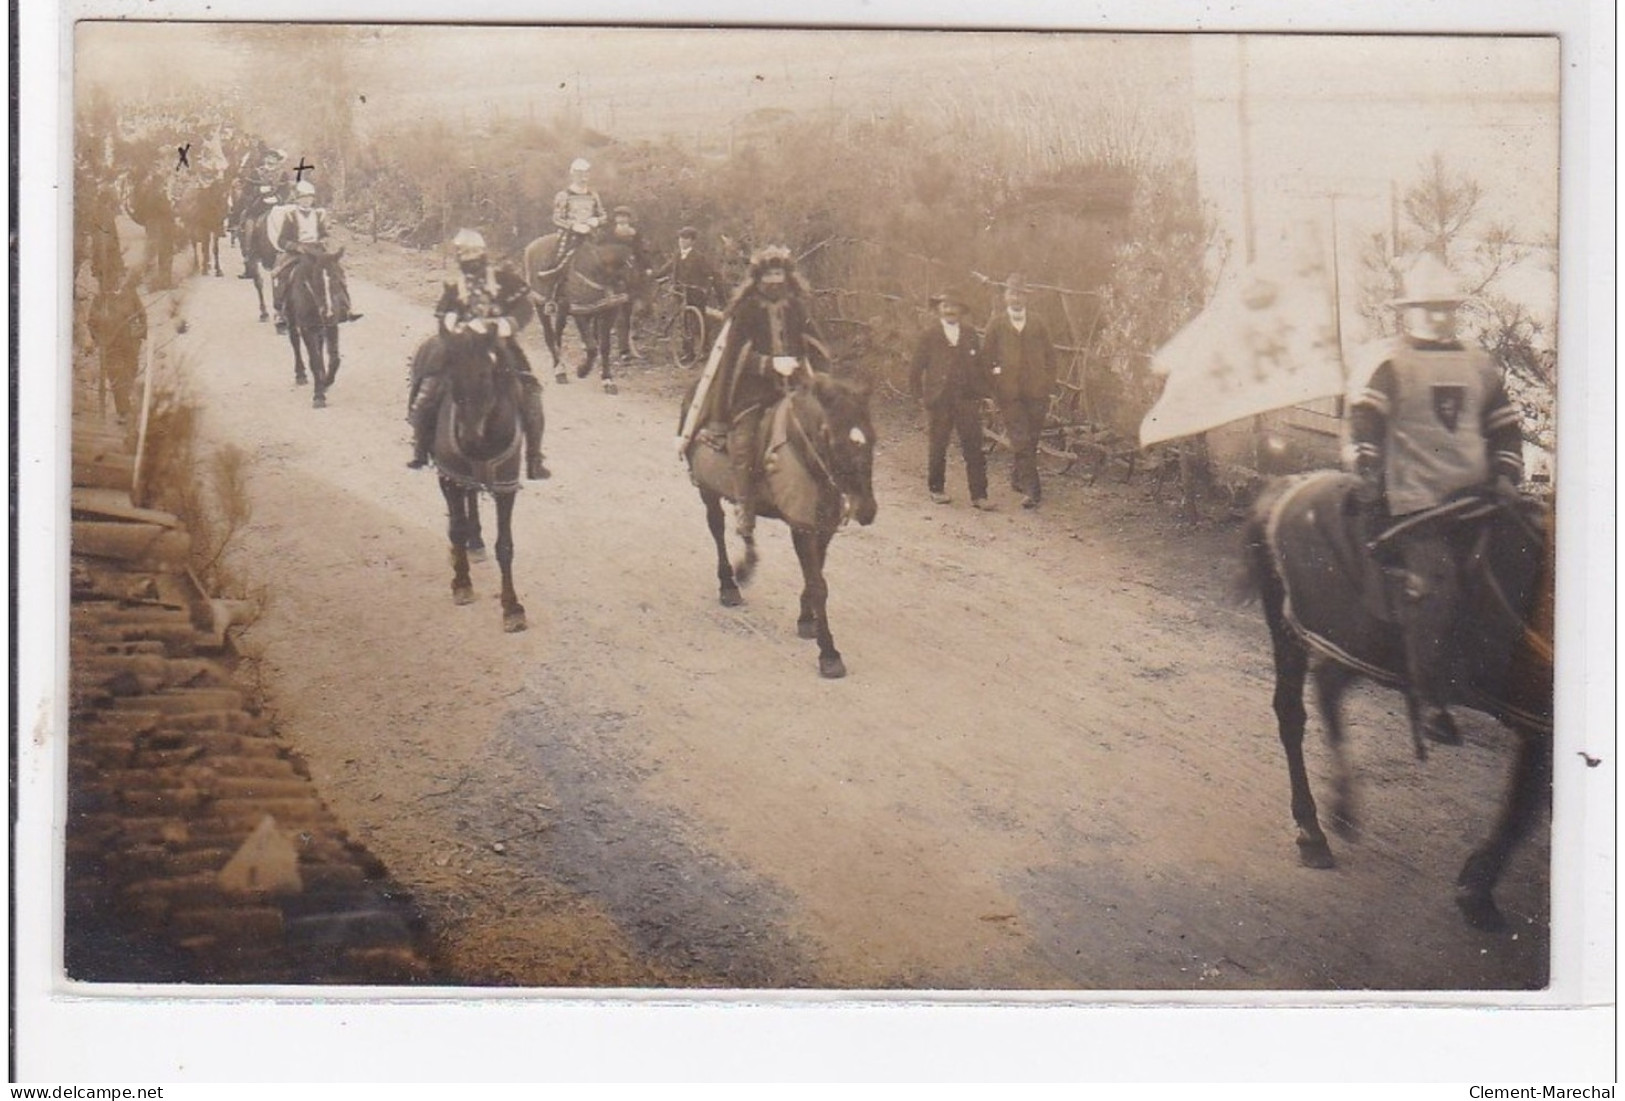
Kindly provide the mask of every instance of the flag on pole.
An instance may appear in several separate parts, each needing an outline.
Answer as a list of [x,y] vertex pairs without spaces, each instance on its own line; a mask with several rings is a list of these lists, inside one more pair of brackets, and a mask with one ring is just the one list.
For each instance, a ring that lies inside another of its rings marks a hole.
[[1256,414],[1342,393],[1345,385],[1329,281],[1323,266],[1317,266],[1283,277],[1252,271],[1220,288],[1211,303],[1152,356],[1152,370],[1167,377],[1162,394],[1141,423],[1141,447],[1199,433]]

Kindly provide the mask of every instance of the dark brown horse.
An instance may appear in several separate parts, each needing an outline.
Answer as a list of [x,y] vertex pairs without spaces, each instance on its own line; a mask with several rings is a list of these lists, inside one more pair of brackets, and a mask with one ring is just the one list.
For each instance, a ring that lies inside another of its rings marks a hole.
[[294,261],[288,273],[284,301],[284,310],[295,363],[295,383],[302,385],[306,382],[306,359],[309,363],[310,379],[314,384],[313,407],[325,408],[327,392],[335,380],[340,364],[338,325],[350,315],[350,305],[336,272],[344,250],[340,248],[333,252],[312,250],[301,253]]
[[134,180],[129,191],[128,212],[132,220],[142,227],[146,239],[145,261],[150,273],[149,286],[156,291],[173,287],[173,261],[179,228],[175,208],[166,186],[166,176],[162,172],[152,171]]
[[[1397,586],[1368,552],[1369,520],[1352,499],[1353,476],[1321,472],[1271,483],[1255,505],[1246,529],[1247,586],[1261,596],[1272,640],[1276,675],[1274,708],[1288,765],[1300,860],[1309,867],[1330,868],[1334,862],[1311,795],[1303,752],[1305,680],[1312,677],[1333,763],[1336,793],[1330,823],[1347,838],[1357,831],[1352,774],[1344,754],[1340,702],[1351,683],[1362,676],[1395,688],[1405,687],[1403,638],[1390,610]],[[1502,721],[1518,737],[1514,765],[1492,835],[1470,855],[1457,879],[1456,902],[1471,925],[1489,930],[1504,927],[1492,894],[1511,853],[1550,796],[1553,703],[1552,650],[1553,559],[1548,523],[1536,504],[1466,493],[1416,522],[1440,524],[1458,551],[1464,589],[1453,642],[1458,657],[1457,703],[1484,711]],[[1425,742],[1415,741],[1417,756],[1426,756]]]
[[570,374],[561,366],[562,340],[569,319],[574,317],[586,356],[575,372],[579,379],[590,375],[595,364],[600,364],[604,392],[614,394],[618,389],[611,373],[610,350],[614,320],[618,310],[629,302],[627,286],[632,276],[632,253],[629,247],[615,242],[583,241],[562,265],[557,264],[558,234],[549,234],[530,243],[523,252],[523,274],[537,302],[544,339],[551,355],[557,383],[568,383]]
[[448,532],[453,568],[452,591],[454,603],[465,606],[474,600],[469,565],[471,545],[478,541],[478,493],[489,492],[496,502],[497,534],[495,550],[501,574],[501,601],[504,631],[517,632],[527,628],[525,610],[517,598],[512,575],[513,554],[512,513],[520,482],[522,439],[519,412],[521,379],[495,355],[491,334],[470,333],[432,337],[419,347],[412,364],[414,380],[430,370],[440,371],[446,388],[439,407],[433,455],[448,513]]
[[209,274],[211,267],[215,277],[223,274],[220,264],[220,241],[226,232],[225,225],[230,203],[230,184],[223,176],[198,186],[183,195],[176,208],[182,236],[190,249],[195,270],[201,274]]
[[[870,389],[853,382],[818,373],[809,387],[792,391],[764,414],[761,432],[761,467],[765,472],[766,498],[757,502],[758,516],[781,519],[789,526],[804,580],[797,626],[799,637],[819,642],[820,675],[836,679],[846,674],[843,658],[834,645],[827,614],[828,586],[823,572],[832,536],[850,516],[864,526],[873,523],[878,510],[872,487],[873,456],[876,437],[869,411]],[[733,468],[725,449],[726,427],[702,425],[686,452],[691,475],[705,505],[708,525],[716,546],[720,603],[728,607],[742,604],[739,581],[749,576],[756,554],[753,535],[744,535],[745,557],[736,570],[726,551],[723,500],[738,501]],[[692,386],[681,411],[685,419],[694,394]]]

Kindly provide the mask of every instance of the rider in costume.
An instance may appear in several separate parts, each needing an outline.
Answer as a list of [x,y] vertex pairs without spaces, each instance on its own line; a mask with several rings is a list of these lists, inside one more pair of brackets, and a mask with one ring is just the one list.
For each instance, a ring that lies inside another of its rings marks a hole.
[[[278,260],[272,272],[273,307],[276,319],[276,330],[281,334],[288,330],[283,308],[287,284],[292,268],[301,256],[309,254],[322,254],[328,251],[329,219],[326,209],[315,206],[316,188],[309,180],[296,183],[294,205],[274,208],[267,233],[278,252]],[[350,299],[341,265],[333,264],[332,274],[336,289],[347,305]],[[362,315],[351,312],[336,320],[342,322],[358,320]]]
[[812,290],[798,272],[789,249],[772,245],[752,256],[748,277],[736,293],[726,312],[728,330],[715,377],[704,394],[699,396],[698,424],[722,423],[728,426],[727,448],[738,488],[739,534],[752,535],[761,476],[758,433],[765,409],[792,388],[811,381],[811,372],[830,370],[831,356],[812,315]]
[[555,268],[561,267],[581,243],[606,221],[605,209],[601,199],[589,184],[590,163],[578,157],[571,165],[568,185],[555,195],[552,222],[558,231],[559,241],[554,264]]
[[[1487,484],[1501,496],[1514,496],[1523,471],[1519,412],[1505,393],[1502,371],[1485,351],[1459,342],[1457,310],[1467,298],[1454,274],[1436,256],[1424,255],[1405,277],[1403,295],[1389,304],[1399,310],[1401,334],[1350,408],[1350,430],[1362,501],[1398,522],[1438,505],[1460,490]],[[1447,532],[1426,523],[1396,529],[1390,541],[1405,572],[1404,598],[1398,611],[1405,645],[1411,719],[1416,735],[1453,745],[1461,740],[1447,708],[1456,674],[1453,636],[1460,597],[1459,571]]]
[[[493,351],[521,382],[520,416],[525,442],[526,478],[536,480],[551,477],[543,461],[541,446],[545,423],[540,386],[515,335],[534,316],[529,289],[522,275],[509,264],[490,265],[483,236],[471,229],[461,229],[451,241],[459,264],[456,277],[446,281],[435,311],[440,330],[434,339],[442,341],[491,338]],[[436,366],[420,380],[408,417],[414,429],[414,455],[408,466],[418,470],[427,465],[444,384]],[[443,363],[444,355],[425,357],[429,364]]]

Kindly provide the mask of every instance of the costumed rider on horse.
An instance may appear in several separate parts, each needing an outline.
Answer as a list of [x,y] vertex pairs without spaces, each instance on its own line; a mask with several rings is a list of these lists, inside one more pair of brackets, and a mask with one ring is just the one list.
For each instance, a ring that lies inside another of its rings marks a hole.
[[[508,263],[491,267],[483,237],[476,231],[464,228],[451,241],[458,263],[458,277],[447,281],[434,311],[441,331],[434,337],[444,344],[453,341],[479,341],[516,377],[521,387],[519,409],[525,447],[526,477],[533,481],[550,477],[540,448],[545,424],[540,384],[515,336],[533,315],[529,289],[522,275]],[[408,467],[419,470],[428,463],[444,384],[438,368],[432,365],[418,385],[409,416],[414,432],[414,453]],[[443,354],[423,357],[426,364],[443,364],[448,347]]]
[[1413,734],[1449,745],[1461,740],[1447,707],[1458,673],[1455,633],[1461,583],[1447,519],[1430,523],[1424,514],[1466,488],[1486,487],[1500,500],[1516,499],[1523,471],[1520,415],[1505,393],[1502,371],[1485,351],[1459,342],[1457,311],[1467,298],[1454,274],[1432,254],[1423,256],[1405,277],[1402,296],[1389,303],[1400,311],[1401,334],[1350,408],[1350,429],[1361,502],[1385,520],[1386,530],[1376,541],[1380,557],[1389,547],[1403,569],[1403,594],[1396,612],[1403,635]]
[[[812,315],[812,290],[796,270],[795,262],[788,248],[769,245],[751,258],[748,278],[736,292],[724,314],[726,333],[713,376],[703,376],[693,401],[695,412],[689,422],[696,426],[726,425],[726,448],[734,473],[738,496],[738,533],[743,537],[753,535],[757,497],[762,491],[760,430],[765,411],[792,389],[810,384],[814,371],[829,372],[832,358]],[[679,444],[685,454],[692,438],[684,437]]]
[[[568,186],[557,193],[554,200],[552,223],[558,231],[558,244],[553,264],[548,274],[560,272],[583,241],[590,237],[606,220],[605,208],[597,192],[589,184],[590,163],[578,157],[570,166]],[[561,277],[555,285],[555,298],[561,293],[565,282]]]
[[[294,205],[275,208],[270,217],[277,220],[269,237],[280,255],[272,272],[272,292],[276,332],[287,333],[287,324],[284,307],[287,285],[293,268],[305,255],[323,255],[328,252],[329,220],[326,209],[315,206],[316,187],[308,181],[300,181],[294,188]],[[350,300],[342,266],[336,263],[332,267],[334,290],[347,307]],[[348,311],[345,316],[332,319],[339,322],[358,320],[363,315]]]

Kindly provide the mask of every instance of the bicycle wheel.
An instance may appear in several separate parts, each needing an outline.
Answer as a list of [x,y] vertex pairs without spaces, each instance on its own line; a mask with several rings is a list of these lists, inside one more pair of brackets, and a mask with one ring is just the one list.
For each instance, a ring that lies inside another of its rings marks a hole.
[[682,369],[689,369],[703,361],[706,350],[703,345],[705,316],[699,306],[684,305],[673,316],[667,330],[667,340],[671,362]]

